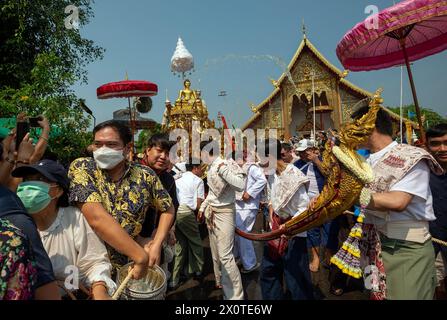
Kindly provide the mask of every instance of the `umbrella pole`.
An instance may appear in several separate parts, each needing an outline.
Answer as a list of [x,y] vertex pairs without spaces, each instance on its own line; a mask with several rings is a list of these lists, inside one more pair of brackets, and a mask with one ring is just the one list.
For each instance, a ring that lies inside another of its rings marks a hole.
[[131,146],[131,159],[133,159],[134,147],[134,123],[132,110],[131,106],[130,97],[128,97],[128,105],[130,114],[129,117],[131,128],[132,137]]
[[412,92],[415,105],[416,112],[418,120],[421,142],[425,144],[425,133],[422,121],[420,109],[419,105],[416,91],[413,77],[409,60],[408,55],[405,44],[405,38],[401,40],[401,44],[404,56],[408,74],[410,82]]

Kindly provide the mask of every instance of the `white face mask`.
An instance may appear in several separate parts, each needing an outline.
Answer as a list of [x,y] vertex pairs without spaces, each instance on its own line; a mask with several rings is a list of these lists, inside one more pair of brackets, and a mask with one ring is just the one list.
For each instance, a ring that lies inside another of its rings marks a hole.
[[118,164],[124,160],[123,150],[115,150],[104,146],[93,152],[93,156],[99,168],[109,170],[107,169],[112,169],[118,165]]

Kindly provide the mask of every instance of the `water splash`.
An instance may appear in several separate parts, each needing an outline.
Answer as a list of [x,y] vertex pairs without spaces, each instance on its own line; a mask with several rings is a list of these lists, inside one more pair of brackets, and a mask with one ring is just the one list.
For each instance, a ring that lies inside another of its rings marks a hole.
[[200,71],[207,73],[211,66],[223,64],[233,60],[244,60],[252,62],[255,61],[268,61],[272,62],[281,68],[282,72],[286,75],[288,79],[293,86],[298,95],[298,89],[289,70],[288,66],[285,61],[281,58],[276,56],[265,54],[267,55],[243,55],[229,54],[222,57],[215,58],[206,60],[206,61],[203,67]]

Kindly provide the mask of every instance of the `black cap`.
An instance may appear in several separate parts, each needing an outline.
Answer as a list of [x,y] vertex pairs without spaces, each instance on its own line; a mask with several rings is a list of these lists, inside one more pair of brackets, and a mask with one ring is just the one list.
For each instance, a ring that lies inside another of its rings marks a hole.
[[14,177],[23,177],[32,174],[39,173],[47,179],[52,182],[59,184],[64,190],[68,192],[70,181],[68,177],[67,172],[64,167],[60,164],[52,160],[46,160],[46,159],[38,162],[37,164],[24,166],[19,167],[12,171],[11,175]]

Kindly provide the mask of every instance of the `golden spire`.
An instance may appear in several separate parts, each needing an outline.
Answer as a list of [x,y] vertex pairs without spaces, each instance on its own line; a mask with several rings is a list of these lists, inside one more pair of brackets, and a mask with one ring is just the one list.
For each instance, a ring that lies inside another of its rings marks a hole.
[[377,105],[381,105],[383,103],[383,99],[381,95],[382,95],[383,92],[383,88],[378,88],[375,93],[370,103],[370,107]]
[[303,17],[302,24],[302,28],[303,38],[306,39],[306,28],[304,20],[304,19]]

